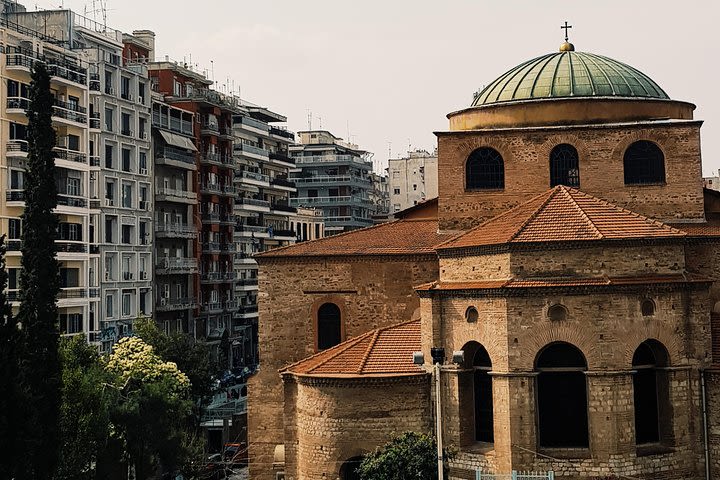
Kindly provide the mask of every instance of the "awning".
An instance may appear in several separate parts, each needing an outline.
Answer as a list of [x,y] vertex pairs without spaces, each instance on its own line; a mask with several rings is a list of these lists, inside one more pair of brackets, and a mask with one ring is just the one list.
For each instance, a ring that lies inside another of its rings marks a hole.
[[172,133],[160,130],[159,132],[165,141],[165,142],[169,144],[177,147],[186,149],[197,152],[198,150],[190,139],[186,137]]

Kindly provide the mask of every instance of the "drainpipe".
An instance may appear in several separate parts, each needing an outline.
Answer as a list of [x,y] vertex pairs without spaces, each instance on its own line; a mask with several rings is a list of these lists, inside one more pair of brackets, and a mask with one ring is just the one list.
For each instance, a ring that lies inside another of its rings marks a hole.
[[433,366],[434,370],[436,393],[436,436],[437,452],[438,480],[443,480],[444,472],[443,444],[442,439],[443,434],[442,427],[441,398],[441,393],[440,364],[436,362]]
[[705,479],[710,480],[710,462],[709,455],[708,432],[707,403],[706,396],[705,369],[700,369],[702,400],[703,427],[704,439],[705,470]]

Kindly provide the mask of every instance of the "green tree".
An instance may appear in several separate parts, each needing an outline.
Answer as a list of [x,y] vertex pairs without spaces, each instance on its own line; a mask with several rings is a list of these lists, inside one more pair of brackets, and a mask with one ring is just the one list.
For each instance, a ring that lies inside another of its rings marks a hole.
[[134,469],[136,478],[143,480],[160,471],[172,471],[185,468],[197,455],[197,440],[192,419],[192,402],[189,395],[190,381],[175,363],[163,361],[151,346],[138,337],[127,337],[120,340],[115,346],[105,365],[106,370],[112,374],[115,387],[120,393],[119,401],[112,415],[112,423],[122,439],[123,446]]
[[[112,375],[103,368],[96,347],[88,345],[83,336],[73,336],[62,340],[60,344],[60,355],[62,370],[62,402],[60,419],[61,449],[56,479],[61,480],[67,479],[80,480],[95,478],[94,467],[98,462],[98,456],[109,446],[111,431],[110,416],[111,410],[117,402],[117,390],[108,386],[112,383]],[[105,462],[110,461],[106,454]]]
[[140,318],[135,321],[133,328],[134,333],[154,348],[156,353],[165,361],[174,362],[182,372],[186,374],[191,384],[191,395],[196,402],[201,401],[211,395],[212,389],[212,375],[215,370],[210,359],[210,353],[207,346],[196,341],[188,335],[180,333],[176,333],[168,335],[158,329],[157,325],[151,318]]
[[[365,456],[357,470],[361,480],[403,480],[408,479],[437,480],[437,448],[434,438],[428,435],[412,432],[405,432]],[[452,455],[446,452],[446,458]],[[447,465],[445,469],[447,475]]]
[[23,428],[18,437],[18,442],[23,450],[23,472],[17,473],[20,479],[47,479],[52,477],[58,461],[61,389],[60,366],[58,355],[59,334],[57,325],[58,311],[56,302],[60,287],[59,265],[55,257],[58,220],[54,210],[57,205],[53,148],[57,139],[51,123],[51,115],[54,98],[50,90],[50,78],[45,64],[36,61],[32,69],[28,112],[28,152],[25,182],[25,209],[23,214],[22,249],[22,270],[20,276],[20,307],[17,319],[22,327],[25,340],[20,366],[20,385],[24,395]]
[[18,446],[16,437],[21,427],[19,382],[19,361],[21,342],[21,332],[17,327],[8,298],[5,291],[8,285],[8,277],[5,258],[6,248],[4,234],[0,238],[0,393],[0,447],[0,478],[11,478],[16,475],[16,461],[22,458],[22,452]]

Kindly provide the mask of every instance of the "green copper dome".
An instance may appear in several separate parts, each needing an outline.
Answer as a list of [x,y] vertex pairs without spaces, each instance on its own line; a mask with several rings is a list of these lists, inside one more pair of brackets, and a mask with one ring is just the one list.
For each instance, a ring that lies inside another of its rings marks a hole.
[[666,93],[649,77],[636,69],[618,61],[602,56],[589,53],[572,51],[572,44],[563,44],[569,46],[567,50],[541,56],[523,63],[505,73],[490,84],[475,96],[472,106],[480,106],[502,102],[554,98],[583,97],[633,97],[663,99],[669,99]]

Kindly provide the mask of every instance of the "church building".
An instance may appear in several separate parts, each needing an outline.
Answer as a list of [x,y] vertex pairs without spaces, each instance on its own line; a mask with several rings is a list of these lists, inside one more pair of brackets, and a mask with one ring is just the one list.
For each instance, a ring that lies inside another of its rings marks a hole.
[[[655,81],[633,67],[604,56],[577,51],[566,41],[557,52],[537,57],[507,71],[476,95],[470,107],[449,114],[449,130],[437,132],[439,197],[398,213],[392,222],[258,254],[260,372],[249,381],[250,476],[255,480],[350,480],[361,456],[406,430],[434,433],[435,419],[431,348],[443,348],[447,359],[440,369],[443,441],[458,452],[450,463],[450,479],[474,479],[476,470],[504,474],[514,470],[551,471],[561,479],[691,479],[720,478],[720,285],[720,193],[703,189],[699,120],[693,119],[694,104],[671,99]],[[464,361],[452,364],[451,352],[463,350]],[[424,353],[425,366],[412,363],[415,351]]]

